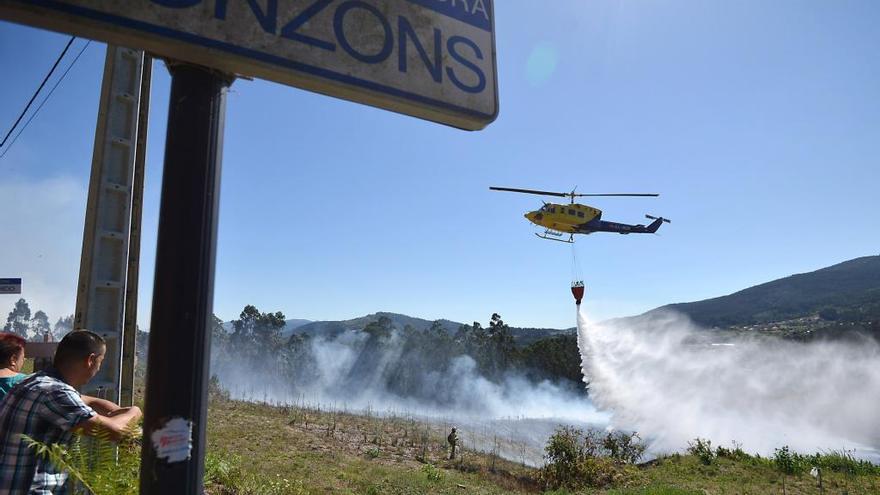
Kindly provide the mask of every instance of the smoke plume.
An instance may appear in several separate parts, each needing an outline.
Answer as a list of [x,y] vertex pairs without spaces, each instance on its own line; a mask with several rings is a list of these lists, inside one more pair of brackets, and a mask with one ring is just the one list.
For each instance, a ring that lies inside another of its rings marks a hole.
[[696,328],[685,316],[668,312],[599,325],[589,324],[583,314],[578,314],[578,341],[583,360],[582,370],[590,385],[591,398],[597,407],[613,412],[612,425],[638,431],[652,442],[652,451],[679,451],[697,436],[719,444],[741,443],[745,451],[767,454],[784,445],[805,453],[827,450],[853,449],[862,457],[876,458],[880,440],[880,422],[877,415],[880,404],[880,349],[875,341],[799,343],[768,338],[741,338],[718,344],[705,337],[717,334]]
[[[422,355],[413,360],[413,353],[397,330],[386,338],[375,339],[360,331],[347,331],[332,337],[317,337],[306,340],[302,348],[288,359],[270,363],[272,369],[260,369],[236,359],[213,359],[212,370],[232,398],[278,404],[297,404],[326,410],[367,411],[371,414],[415,417],[445,428],[456,424],[466,447],[486,451],[497,451],[501,456],[534,465],[541,465],[543,449],[549,436],[558,424],[572,424],[585,427],[589,424],[606,425],[608,415],[597,411],[588,400],[586,391],[575,385],[533,379],[516,372],[504,373],[501,378],[491,379],[481,374],[475,360],[470,355],[455,355],[446,360],[430,363]],[[440,353],[441,349],[430,349],[423,352]]]

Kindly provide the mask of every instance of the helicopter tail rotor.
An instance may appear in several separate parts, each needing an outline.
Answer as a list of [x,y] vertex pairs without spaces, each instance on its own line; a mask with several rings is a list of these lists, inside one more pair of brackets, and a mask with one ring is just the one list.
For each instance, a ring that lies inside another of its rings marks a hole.
[[671,223],[671,221],[672,220],[661,217],[657,217],[645,214],[647,215],[644,216],[648,219],[655,220],[659,220],[666,223]]

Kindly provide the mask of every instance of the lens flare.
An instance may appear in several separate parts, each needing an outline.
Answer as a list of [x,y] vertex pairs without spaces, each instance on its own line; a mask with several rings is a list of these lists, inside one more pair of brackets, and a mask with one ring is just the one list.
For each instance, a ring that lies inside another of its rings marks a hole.
[[553,45],[547,42],[542,42],[535,46],[531,51],[527,60],[526,69],[526,76],[530,85],[537,87],[546,83],[552,76],[556,69],[558,62],[558,51]]

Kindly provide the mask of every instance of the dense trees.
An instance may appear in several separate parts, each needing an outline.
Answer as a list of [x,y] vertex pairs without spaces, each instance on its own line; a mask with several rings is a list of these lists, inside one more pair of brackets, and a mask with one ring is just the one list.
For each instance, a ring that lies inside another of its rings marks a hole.
[[411,326],[396,327],[390,318],[383,315],[365,324],[362,329],[328,335],[293,334],[283,343],[284,316],[281,312],[264,313],[249,304],[232,323],[230,333],[216,317],[212,329],[214,369],[229,381],[236,381],[243,374],[258,373],[263,381],[272,382],[273,386],[305,391],[316,383],[326,379],[328,353],[336,353],[329,361],[349,360],[347,365],[334,370],[333,385],[353,393],[377,387],[400,396],[441,401],[454,385],[448,382],[463,373],[481,377],[491,382],[500,383],[513,375],[532,380],[550,380],[576,386],[580,383],[580,360],[574,335],[540,340],[522,348],[516,345],[509,327],[497,313],[492,315],[486,328],[478,322],[460,326],[456,332],[450,334],[438,320],[425,330],[417,330]]
[[17,334],[28,340],[41,341],[48,337],[49,341],[58,340],[71,330],[73,325],[73,315],[59,319],[54,326],[50,325],[48,316],[42,309],[32,313],[29,304],[24,298],[20,298],[14,305],[12,310],[8,314],[3,331]]
[[281,332],[285,325],[285,318],[282,312],[270,313],[261,313],[255,306],[247,305],[240,314],[239,319],[233,321],[233,331],[230,337],[230,344],[240,352],[251,357],[273,355],[279,351],[282,345]]
[[31,311],[29,306],[25,299],[20,298],[15,304],[12,311],[8,315],[6,324],[4,327],[4,332],[14,333],[24,338],[29,338],[29,332],[31,316]]

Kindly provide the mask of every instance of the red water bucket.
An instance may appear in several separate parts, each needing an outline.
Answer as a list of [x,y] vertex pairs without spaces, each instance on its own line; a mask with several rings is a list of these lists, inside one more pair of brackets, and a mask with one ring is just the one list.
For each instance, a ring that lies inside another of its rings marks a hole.
[[574,282],[571,287],[571,291],[576,301],[576,304],[579,305],[584,295],[585,288],[583,282]]

